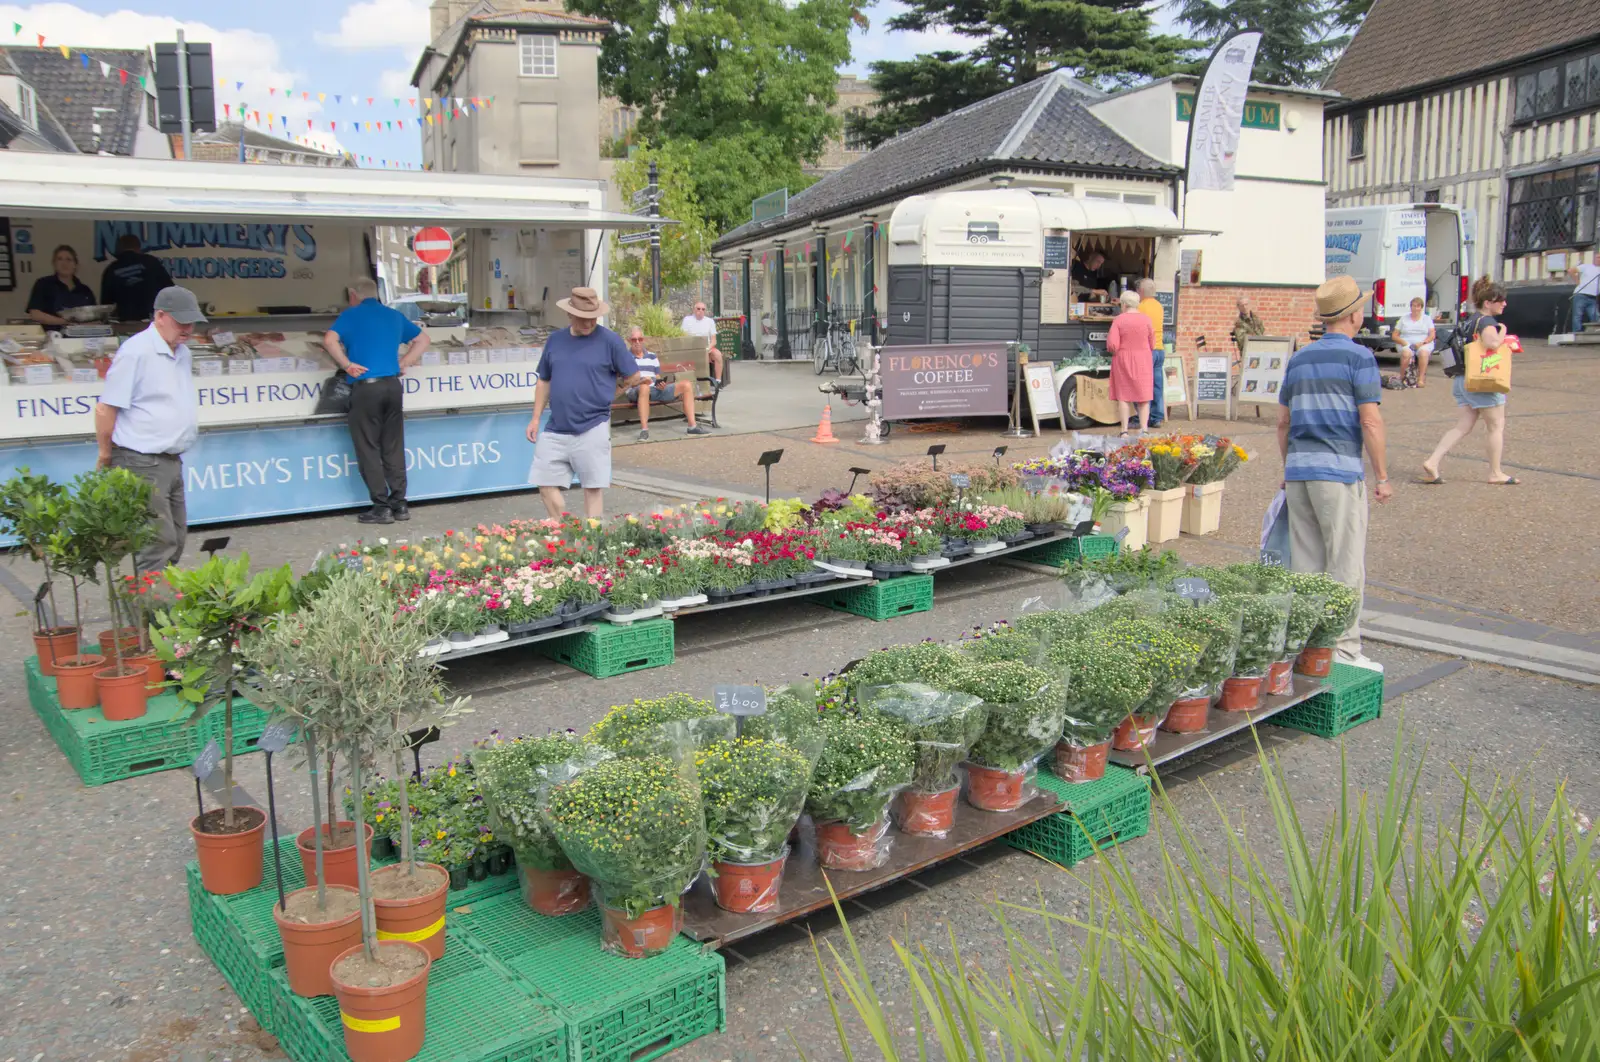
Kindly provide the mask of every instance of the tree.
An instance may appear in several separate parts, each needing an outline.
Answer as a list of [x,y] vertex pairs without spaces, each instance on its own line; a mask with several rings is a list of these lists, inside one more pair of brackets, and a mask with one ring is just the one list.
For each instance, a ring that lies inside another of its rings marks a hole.
[[[690,161],[680,141],[663,148],[648,147],[637,149],[629,160],[618,165],[614,175],[619,193],[627,198],[648,186],[649,162],[656,161],[658,168],[658,186],[661,192],[660,215],[677,223],[661,228],[661,267],[663,288],[676,288],[691,284],[700,275],[702,257],[708,251],[715,234],[711,225],[706,221],[696,196]],[[623,280],[633,290],[648,292],[650,288],[650,257],[648,244],[621,245],[613,238],[611,257],[613,280]]]
[[1357,30],[1371,8],[1374,0],[1334,0],[1334,21],[1337,26],[1352,33]]
[[1206,0],[1177,0],[1178,19],[1206,41],[1209,49],[1237,30],[1258,29],[1263,35],[1257,54],[1252,80],[1282,86],[1319,86],[1332,60],[1339,54],[1348,38],[1330,35],[1341,0],[1226,0],[1221,4]]

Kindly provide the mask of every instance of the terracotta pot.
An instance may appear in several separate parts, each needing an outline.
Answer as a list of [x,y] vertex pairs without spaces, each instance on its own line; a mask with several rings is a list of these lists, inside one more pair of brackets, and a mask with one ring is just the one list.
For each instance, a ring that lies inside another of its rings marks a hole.
[[1260,702],[1262,689],[1265,681],[1264,676],[1234,676],[1225,680],[1223,684],[1221,698],[1218,706],[1220,710],[1230,712],[1255,710]]
[[[121,627],[123,652],[125,656],[139,650],[140,632],[137,627]],[[108,659],[114,659],[115,651],[113,643],[114,639],[113,631],[107,630],[99,632],[98,639],[101,654]]]
[[1089,746],[1077,746],[1063,739],[1056,744],[1054,752],[1054,774],[1063,781],[1075,784],[1090,782],[1102,779],[1105,774],[1110,746],[1109,740]]
[[1002,812],[1014,810],[1023,804],[1025,797],[1025,784],[1029,772],[1025,769],[1012,772],[988,768],[973,764],[967,764],[968,777],[967,800],[971,805],[985,811]]
[[146,715],[148,691],[146,685],[148,670],[142,666],[125,666],[120,669],[114,665],[94,672],[98,695],[104,718],[109,721],[124,721],[138,718]]
[[50,676],[56,675],[55,662],[78,654],[78,640],[79,630],[75,627],[57,627],[33,633],[33,638],[40,674]]
[[550,870],[518,865],[523,899],[532,909],[549,916],[560,916],[578,912],[588,908],[591,893],[590,879],[574,869]]
[[[324,841],[323,864],[327,883],[331,885],[357,887],[356,848],[354,844],[338,848],[330,848],[326,845],[336,827],[353,827],[353,821],[338,821],[332,829],[325,823],[322,828]],[[306,882],[310,885],[317,885],[316,857],[313,833],[314,827],[309,827],[297,836],[296,842]],[[364,824],[364,846],[369,867],[371,859],[371,844],[374,833],[372,825]]]
[[958,785],[943,791],[928,793],[908,789],[899,794],[897,821],[899,828],[907,834],[944,837],[953,824],[954,813],[960,790]]
[[1307,648],[1302,650],[1297,659],[1294,669],[1296,673],[1310,677],[1323,678],[1329,676],[1334,652],[1332,647],[1326,648]]
[[887,858],[887,851],[879,852],[879,841],[888,830],[888,821],[885,817],[872,824],[861,834],[852,833],[848,825],[840,821],[816,824],[816,841],[819,864],[826,869],[854,871],[872,870],[881,865]]
[[94,673],[106,666],[104,657],[95,654],[81,655],[59,659],[56,664],[57,698],[61,708],[65,710],[85,709],[95,707],[99,702],[99,692]]
[[1141,751],[1153,741],[1159,720],[1153,717],[1147,719],[1130,715],[1113,731],[1112,747],[1119,751]]
[[1207,695],[1175,700],[1160,728],[1171,733],[1191,733],[1203,730],[1207,722],[1211,698]]
[[1267,679],[1264,685],[1265,694],[1282,696],[1293,695],[1293,661],[1287,659],[1269,664]]
[[147,672],[146,685],[147,689],[153,691],[164,686],[166,679],[165,662],[154,652],[131,655],[124,655],[124,664],[130,666],[140,666],[145,667]]
[[[332,995],[331,965],[336,957],[361,944],[361,913],[359,907],[351,914],[331,921],[319,923],[303,923],[288,919],[275,903],[272,910],[283,943],[287,978],[293,994],[308,997]],[[329,884],[328,890],[357,894],[355,887]],[[315,885],[289,893],[289,897],[317,891]]]
[[[383,899],[373,898],[379,941],[402,941],[421,945],[435,961],[443,956],[446,943],[445,923],[449,874],[435,864],[417,863],[417,867],[433,867],[440,871],[438,888],[425,896],[400,900]],[[372,876],[404,873],[404,863],[378,869]]]
[[259,885],[263,877],[263,857],[266,816],[261,809],[251,806],[235,807],[236,822],[253,825],[239,832],[227,833],[202,832],[200,828],[201,815],[191,820],[191,830],[195,840],[203,887],[212,894],[229,895],[244,892]]
[[602,948],[632,958],[641,958],[660,953],[671,946],[681,928],[682,918],[681,908],[676,904],[669,904],[647,909],[637,919],[629,919],[624,911],[601,904],[603,919]]
[[712,881],[715,899],[719,907],[735,913],[748,913],[769,911],[777,908],[782,878],[789,852],[787,848],[778,859],[759,864],[745,864],[726,862],[713,862],[712,867],[714,874]]
[[[431,961],[413,977],[397,985],[382,987],[346,985],[330,974],[333,991],[338,1000],[346,1050],[353,1062],[405,1062],[421,1052],[425,1035],[427,982],[431,968]],[[380,949],[411,948],[426,952],[426,948],[405,941],[386,941],[379,944]],[[332,966],[345,956],[359,951],[364,945],[358,944],[335,957]]]

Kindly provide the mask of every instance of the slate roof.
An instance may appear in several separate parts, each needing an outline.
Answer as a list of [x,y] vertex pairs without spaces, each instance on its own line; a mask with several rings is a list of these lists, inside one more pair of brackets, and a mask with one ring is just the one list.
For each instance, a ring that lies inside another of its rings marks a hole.
[[[109,107],[116,112],[100,117],[102,133],[98,149],[115,155],[132,156],[138,128],[145,122],[147,98],[137,79],[146,74],[149,61],[146,51],[129,49],[74,49],[72,58],[66,59],[55,48],[9,47],[4,50],[25,81],[35,90],[40,103],[47,105],[80,151],[93,154],[97,149],[92,127],[95,122],[94,107]],[[123,84],[116,70],[125,68],[129,73],[127,84]],[[102,77],[101,62],[111,65],[111,77]],[[84,67],[78,55],[88,55],[89,67]]]
[[215,132],[194,135],[194,143],[223,143],[237,145],[242,134],[247,147],[337,158],[343,158],[339,154],[324,151],[290,140],[271,135],[245,127],[238,123],[220,123]]
[[790,199],[786,217],[744,224],[715,241],[714,250],[723,251],[766,232],[787,230],[814,220],[897,200],[920,189],[972,172],[1026,165],[1042,168],[1163,177],[1178,171],[1129,143],[1088,110],[1086,105],[1105,98],[1103,94],[1059,70],[943,117],[885,142],[855,162],[827,176]]
[[1600,39],[1600,23],[1590,0],[1377,0],[1333,70],[1326,86],[1356,101],[1401,94],[1426,85],[1453,81],[1590,39]]
[[[26,138],[25,142],[39,142],[59,152],[77,153],[78,149],[65,129],[55,117],[45,100],[35,93],[36,128],[29,127],[16,112],[0,101],[0,148],[9,148],[17,138]],[[27,81],[18,67],[10,61],[9,54],[0,49],[0,75],[12,75]]]

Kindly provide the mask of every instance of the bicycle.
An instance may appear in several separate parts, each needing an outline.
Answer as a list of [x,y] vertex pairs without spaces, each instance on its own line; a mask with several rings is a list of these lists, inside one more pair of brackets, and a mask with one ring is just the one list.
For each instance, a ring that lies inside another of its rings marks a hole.
[[854,375],[857,371],[856,338],[836,311],[830,309],[826,321],[819,320],[816,325],[817,334],[811,347],[815,373],[821,375],[830,368],[839,375]]

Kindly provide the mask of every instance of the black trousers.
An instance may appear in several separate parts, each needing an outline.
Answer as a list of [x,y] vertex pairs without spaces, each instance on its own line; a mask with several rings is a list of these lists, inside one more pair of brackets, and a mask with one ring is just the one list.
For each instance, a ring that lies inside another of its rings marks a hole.
[[366,381],[354,380],[348,422],[360,472],[375,506],[395,507],[406,503],[406,485],[403,408],[403,383],[397,376]]

